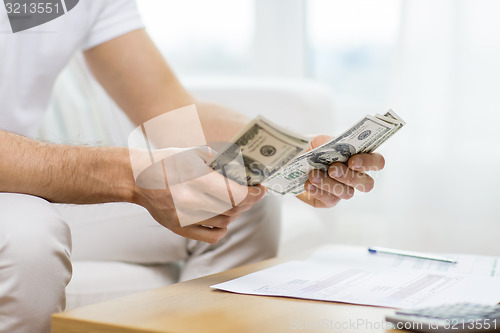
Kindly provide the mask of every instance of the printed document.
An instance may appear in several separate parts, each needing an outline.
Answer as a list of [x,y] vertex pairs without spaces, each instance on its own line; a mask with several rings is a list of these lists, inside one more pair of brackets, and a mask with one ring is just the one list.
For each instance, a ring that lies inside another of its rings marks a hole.
[[334,247],[319,250],[306,260],[289,262],[256,272],[240,278],[212,286],[218,289],[236,293],[259,295],[288,297],[397,308],[406,308],[439,305],[444,303],[469,302],[488,304],[497,304],[500,300],[500,279],[496,271],[497,258],[491,257],[460,255],[447,255],[456,257],[459,263],[455,264],[422,259],[380,254],[369,254],[366,248]]

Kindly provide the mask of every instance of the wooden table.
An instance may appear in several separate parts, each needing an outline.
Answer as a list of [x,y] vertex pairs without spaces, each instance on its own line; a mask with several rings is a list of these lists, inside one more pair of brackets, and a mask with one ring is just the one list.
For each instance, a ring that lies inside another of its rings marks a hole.
[[245,275],[255,271],[275,265],[287,260],[280,258],[276,258],[193,280],[168,286],[158,289],[129,296],[53,315],[52,319],[53,333],[136,333],[140,332],[173,333],[203,333],[207,332],[226,333],[238,333],[247,332],[251,333],[306,332],[402,332],[394,330],[386,329],[388,324],[384,322],[385,315],[394,312],[390,309],[287,298],[242,295],[214,290],[208,286]]

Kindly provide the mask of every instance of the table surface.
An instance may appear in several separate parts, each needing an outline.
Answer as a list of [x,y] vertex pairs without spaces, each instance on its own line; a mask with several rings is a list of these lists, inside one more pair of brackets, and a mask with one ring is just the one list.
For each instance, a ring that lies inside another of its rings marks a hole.
[[282,258],[276,258],[237,268],[220,273],[109,301],[53,315],[52,320],[52,333],[136,333],[140,332],[173,333],[195,332],[200,333],[270,332],[270,333],[299,331],[312,332],[403,332],[389,329],[384,321],[385,314],[394,313],[392,309],[327,302],[277,297],[243,295],[215,290],[208,286],[236,278],[290,260]]

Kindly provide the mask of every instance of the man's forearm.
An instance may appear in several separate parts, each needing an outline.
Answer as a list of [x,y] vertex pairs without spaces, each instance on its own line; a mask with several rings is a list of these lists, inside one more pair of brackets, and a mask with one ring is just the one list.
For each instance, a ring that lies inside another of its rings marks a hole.
[[44,198],[52,202],[64,203],[85,204],[109,202],[134,201],[134,188],[135,184],[130,166],[128,150],[124,148],[91,147],[59,145],[43,143],[0,130],[0,192],[6,192],[30,194]]
[[[132,121],[138,126],[149,120],[179,108],[196,103],[205,136],[208,142],[222,142],[227,141],[249,121],[244,116],[228,109],[214,104],[199,102],[183,87],[147,34],[144,30],[137,30],[102,44],[85,52],[85,57],[90,68],[96,78]],[[169,118],[170,123],[169,130],[179,131],[178,136],[188,135],[189,129],[175,125],[175,120]],[[165,142],[165,138],[157,137],[153,140],[160,147],[169,147],[171,142]]]
[[248,123],[249,119],[245,116],[230,109],[216,104],[209,103],[197,102],[196,104],[198,112],[205,135],[208,142],[227,142],[242,128]]

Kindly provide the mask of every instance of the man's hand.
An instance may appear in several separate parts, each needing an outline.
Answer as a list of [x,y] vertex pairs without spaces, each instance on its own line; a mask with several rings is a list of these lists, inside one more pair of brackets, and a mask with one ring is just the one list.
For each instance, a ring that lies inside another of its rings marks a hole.
[[[175,233],[187,238],[198,240],[210,243],[215,243],[227,234],[227,226],[264,197],[267,190],[262,186],[249,187],[240,185],[224,177],[207,166],[211,151],[200,148],[183,149],[172,148],[158,150],[151,152],[131,151],[131,160],[137,186],[136,193],[137,203],[145,207],[158,222]],[[151,159],[158,162],[151,165]]]
[[[109,94],[134,123],[138,126],[168,111],[196,103],[206,142],[226,142],[248,122],[246,118],[231,110],[207,103],[200,103],[183,87],[143,28],[118,37],[84,52],[86,60],[93,74]],[[221,176],[217,174],[213,177],[188,177],[190,163],[180,163],[179,173],[169,172],[168,184],[182,184],[189,178],[192,186],[184,187],[179,191],[172,187],[167,186],[162,189],[136,186],[134,202],[146,207],[157,221],[174,232],[185,237],[213,243],[225,235],[227,225],[244,211],[249,209],[264,196],[266,189],[262,187],[242,187],[238,190],[239,185],[228,183],[232,194],[245,192],[244,201],[234,200],[236,204],[225,211],[220,209],[228,202],[220,199],[228,192],[227,188],[214,185],[212,181],[219,184]],[[202,216],[211,216],[203,222],[182,227],[180,222],[191,217],[195,220],[197,212]],[[156,147],[180,147],[157,135],[152,140]],[[158,173],[158,179],[147,177],[139,182],[151,182],[157,184],[164,184],[163,173]],[[179,135],[187,135],[185,126],[178,126]],[[184,176],[185,179],[171,179]],[[164,128],[161,133],[167,133]]]
[[[233,208],[206,220],[185,227],[181,227],[179,221],[177,208],[172,198],[172,193],[168,190],[151,190],[143,189],[139,190],[141,198],[139,203],[146,208],[157,222],[179,235],[188,238],[213,244],[217,242],[227,234],[227,227],[243,213],[251,208],[265,195],[266,191],[262,186],[256,187],[249,187],[247,197],[239,204]],[[187,193],[181,202],[177,201],[177,204],[184,205],[190,205],[193,211],[195,215],[197,207],[208,210],[204,212],[210,212],[210,206],[206,204],[206,198],[209,196],[201,190],[191,196]]]
[[[377,171],[384,168],[385,161],[382,155],[375,153],[371,154],[360,154],[352,156],[349,160],[347,166],[343,163],[333,163],[328,169],[327,173],[319,170],[315,170],[310,173],[309,179],[304,186],[306,191],[297,197],[301,200],[312,206],[322,208],[334,207],[341,199],[350,199],[354,194],[356,189],[362,192],[367,192],[371,191],[374,185],[374,179],[365,173],[368,171]],[[323,135],[314,138],[311,142],[311,150],[331,140],[331,137]]]

